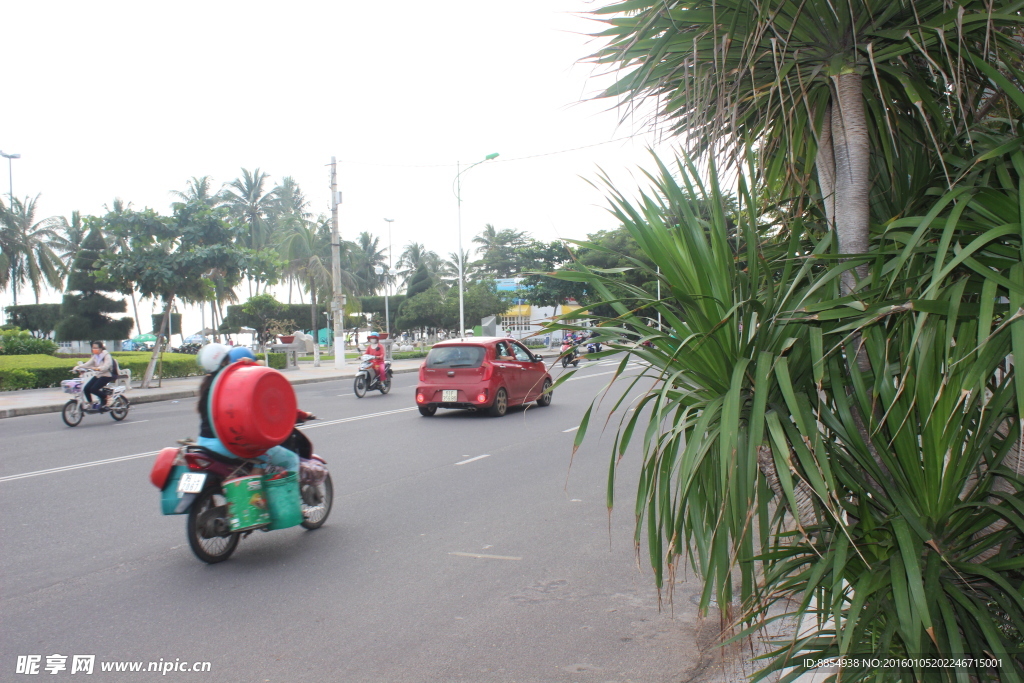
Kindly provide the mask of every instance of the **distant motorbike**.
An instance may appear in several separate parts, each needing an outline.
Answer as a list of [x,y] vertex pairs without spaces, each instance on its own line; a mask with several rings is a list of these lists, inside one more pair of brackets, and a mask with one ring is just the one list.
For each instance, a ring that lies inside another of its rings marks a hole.
[[130,401],[124,394],[130,388],[130,374],[119,374],[112,383],[100,390],[104,400],[98,409],[85,399],[83,388],[92,377],[96,376],[96,372],[86,372],[81,377],[61,381],[62,390],[73,397],[64,406],[62,410],[62,418],[66,425],[73,427],[78,425],[82,420],[85,414],[96,414],[109,413],[115,421],[122,421],[127,417],[130,406]]
[[591,354],[600,353],[602,350],[602,343],[594,341],[587,344],[587,354]]
[[385,361],[385,376],[382,381],[373,368],[373,362],[377,357],[367,354],[360,356],[360,364],[354,382],[354,394],[360,398],[364,397],[368,390],[378,390],[383,394],[388,394],[391,388],[393,373],[391,367],[391,361]]
[[571,339],[567,338],[562,341],[560,349],[560,355],[563,368],[567,368],[570,363],[575,367],[579,364],[578,348],[576,342]]
[[[298,525],[311,530],[322,526],[330,513],[333,501],[333,484],[325,461],[313,452],[312,442],[296,428],[283,446],[299,454],[298,502],[289,497],[294,490],[285,486],[275,487],[276,496],[286,496],[283,502],[268,490],[282,475],[253,474],[253,469],[263,466],[259,461],[228,457],[201,447],[190,441],[180,441],[181,446],[162,449],[150,474],[152,483],[162,490],[163,514],[187,514],[186,532],[190,548],[200,560],[212,564],[228,559],[242,539],[257,530],[266,531]],[[286,512],[275,518],[274,513],[279,508],[292,508],[295,516],[289,520]]]

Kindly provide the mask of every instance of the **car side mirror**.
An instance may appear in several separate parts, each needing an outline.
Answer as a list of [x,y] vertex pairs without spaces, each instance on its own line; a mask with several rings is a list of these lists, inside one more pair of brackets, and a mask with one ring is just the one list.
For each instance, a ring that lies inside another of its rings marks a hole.
[[535,358],[535,361],[543,361],[543,356],[539,355],[537,355],[533,358]]

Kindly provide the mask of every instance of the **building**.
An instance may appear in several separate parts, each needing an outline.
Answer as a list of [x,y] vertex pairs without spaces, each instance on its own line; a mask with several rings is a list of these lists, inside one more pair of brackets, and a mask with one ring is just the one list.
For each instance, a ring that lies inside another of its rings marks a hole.
[[[558,306],[550,306],[544,307],[531,305],[522,298],[515,298],[511,307],[499,318],[499,334],[503,333],[517,339],[523,339],[543,332],[543,325],[551,321],[558,316],[581,308],[575,301],[570,301]],[[522,290],[521,278],[504,278],[496,280],[497,292],[516,292]],[[552,341],[561,341],[562,335],[561,330],[554,333]]]

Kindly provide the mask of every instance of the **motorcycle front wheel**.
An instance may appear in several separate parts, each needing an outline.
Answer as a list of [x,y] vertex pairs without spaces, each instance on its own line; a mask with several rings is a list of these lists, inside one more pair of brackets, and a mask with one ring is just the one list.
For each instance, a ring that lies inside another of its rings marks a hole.
[[329,472],[320,484],[315,486],[309,485],[303,486],[301,493],[303,501],[302,508],[304,520],[301,524],[304,528],[312,530],[322,526],[326,520],[331,510],[333,501],[333,485]]
[[64,406],[62,412],[62,418],[66,425],[72,427],[76,426],[83,420],[83,411],[81,406],[77,400],[69,400]]
[[201,560],[210,564],[217,563],[228,559],[239,543],[239,534],[231,533],[226,499],[208,488],[198,496],[189,509],[187,521],[187,535],[190,547],[195,555]]
[[129,410],[129,403],[127,399],[122,396],[118,396],[114,400],[110,410],[111,417],[116,421],[122,421],[127,417]]
[[569,359],[567,356],[563,356],[561,363],[562,363],[562,367],[565,368],[567,367],[569,363]]
[[357,397],[361,398],[365,396],[367,389],[367,381],[365,376],[360,375],[355,378],[354,385],[354,392]]

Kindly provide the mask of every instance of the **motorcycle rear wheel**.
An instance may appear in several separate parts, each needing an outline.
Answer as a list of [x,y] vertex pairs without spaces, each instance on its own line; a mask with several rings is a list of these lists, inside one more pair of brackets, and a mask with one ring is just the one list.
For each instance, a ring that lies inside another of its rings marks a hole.
[[239,543],[239,534],[231,533],[226,499],[209,488],[198,496],[189,509],[187,521],[187,536],[191,550],[201,560],[210,564],[217,563],[228,559]]
[[127,417],[129,410],[129,401],[121,395],[115,398],[113,403],[110,408],[111,417],[116,421],[122,421]]
[[[303,505],[302,505],[304,520],[301,524],[304,528],[311,530],[321,527],[326,520],[331,510],[333,502],[333,485],[329,472],[320,484],[316,486],[313,492],[306,491],[307,486],[303,486]],[[318,496],[321,502],[316,505],[310,505],[306,503],[307,494]]]
[[391,389],[392,381],[389,377],[385,382],[379,385],[379,389],[382,394],[388,394]]
[[364,397],[367,391],[367,382],[365,376],[357,376],[354,381],[354,392],[356,396],[360,398]]
[[62,412],[62,418],[66,425],[72,427],[76,426],[82,421],[84,413],[81,406],[77,400],[69,400],[64,406]]

